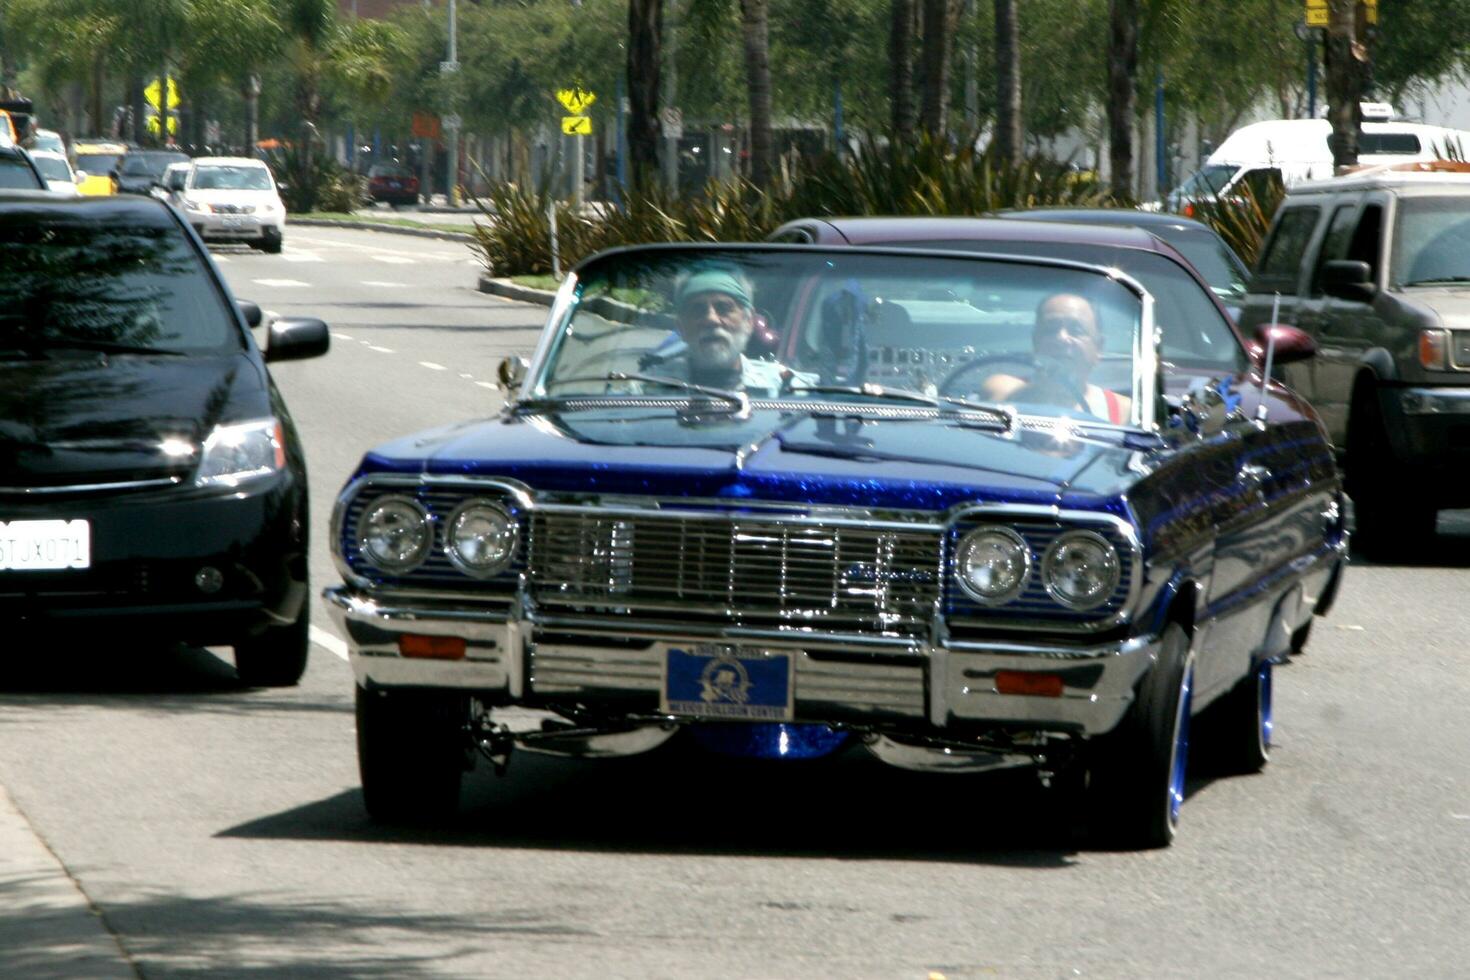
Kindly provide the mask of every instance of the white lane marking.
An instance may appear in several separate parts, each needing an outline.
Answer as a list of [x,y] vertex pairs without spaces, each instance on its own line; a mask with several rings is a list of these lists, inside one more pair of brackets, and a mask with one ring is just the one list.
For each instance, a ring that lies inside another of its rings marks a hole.
[[370,256],[373,260],[389,264],[415,264],[418,259],[399,255],[375,255]]
[[332,336],[341,340],[350,341],[354,339],[353,337],[347,334],[333,331]]
[[424,361],[420,361],[419,364],[424,367],[431,370],[440,371],[446,370],[445,366],[432,362]]
[[322,256],[314,252],[295,252],[287,251],[280,256],[285,262],[304,263],[317,263],[325,261]]
[[397,353],[394,349],[368,344],[368,349],[378,352],[388,354]]
[[349,661],[348,648],[344,641],[321,627],[313,625],[308,628],[311,641],[327,650],[344,661]]
[[460,376],[463,379],[472,380],[473,378],[472,374],[465,373],[461,373]]
[[226,263],[232,261],[228,256],[218,255],[213,255],[212,257],[215,263]]
[[301,288],[310,287],[309,283],[298,280],[290,279],[271,279],[256,279],[250,280],[255,284],[271,288]]
[[484,388],[494,390],[498,390],[498,385],[489,382],[481,381],[476,381],[475,384]]
[[412,250],[396,249],[379,246],[372,246],[338,240],[307,237],[298,234],[294,236],[297,241],[328,248],[353,250],[372,253],[403,255],[415,258],[427,258],[458,261],[464,257],[464,251],[447,252],[426,247]]
[[362,285],[381,288],[403,288],[408,284],[388,281],[378,281],[368,280],[362,282]]
[[1364,626],[1353,624],[1337,624],[1335,628],[1341,631],[1348,631],[1361,632],[1366,630]]

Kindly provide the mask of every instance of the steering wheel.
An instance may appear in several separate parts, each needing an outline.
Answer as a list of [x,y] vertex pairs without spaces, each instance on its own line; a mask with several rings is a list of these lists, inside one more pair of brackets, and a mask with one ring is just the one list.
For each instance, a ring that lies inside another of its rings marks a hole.
[[937,392],[941,395],[950,395],[954,384],[960,379],[983,368],[1001,364],[1009,364],[1018,365],[1029,369],[1034,373],[1036,363],[1033,355],[1019,352],[986,355],[975,358],[955,368],[938,383]]

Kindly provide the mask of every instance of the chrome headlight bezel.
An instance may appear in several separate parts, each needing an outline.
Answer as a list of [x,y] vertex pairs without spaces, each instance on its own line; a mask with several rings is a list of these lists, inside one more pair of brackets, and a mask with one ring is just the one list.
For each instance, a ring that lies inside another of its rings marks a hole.
[[[1030,578],[1032,562],[1030,546],[1024,537],[1011,528],[999,525],[981,525],[966,532],[956,544],[952,574],[963,592],[974,601],[987,606],[998,606],[1011,602],[1023,592]],[[967,553],[974,549],[981,539],[998,539],[1017,548],[1022,567],[1013,585],[1004,591],[990,595],[978,589],[964,573]]]
[[[498,576],[510,568],[516,557],[520,546],[520,522],[510,511],[499,502],[491,499],[477,497],[464,500],[451,513],[443,526],[443,549],[450,563],[459,571],[474,578],[486,579]],[[489,511],[504,521],[508,539],[503,555],[490,565],[478,566],[465,558],[456,537],[457,529],[464,516],[475,510]]]
[[[1041,580],[1048,594],[1062,606],[1075,611],[1088,611],[1106,603],[1117,589],[1122,573],[1122,559],[1115,545],[1102,535],[1094,531],[1077,529],[1064,532],[1049,545],[1041,562]],[[1081,599],[1070,596],[1057,585],[1056,566],[1065,548],[1069,545],[1084,542],[1100,549],[1103,572],[1100,588]]]
[[[433,523],[425,507],[414,498],[401,494],[385,494],[370,501],[364,506],[358,519],[355,536],[358,552],[369,565],[378,570],[391,575],[402,576],[410,573],[423,565],[432,552],[434,541]],[[410,557],[402,562],[386,561],[368,546],[368,530],[375,512],[389,505],[402,507],[416,514],[421,540]]]

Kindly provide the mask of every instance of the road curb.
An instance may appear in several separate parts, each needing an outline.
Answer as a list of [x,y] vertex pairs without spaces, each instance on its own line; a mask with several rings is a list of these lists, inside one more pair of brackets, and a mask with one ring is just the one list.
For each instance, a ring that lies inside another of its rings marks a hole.
[[479,291],[520,301],[550,307],[553,303],[556,295],[554,291],[542,290],[517,284],[508,279],[481,275],[478,286]]
[[140,974],[131,964],[117,937],[111,933],[86,895],[15,804],[4,787],[0,785],[0,891],[7,899],[0,911],[0,976],[88,977],[97,980],[137,980]]
[[354,221],[320,218],[303,218],[288,218],[288,224],[311,227],[332,227],[365,230],[450,241],[469,242],[474,241],[474,236],[468,233],[450,232],[424,228],[414,228],[369,221]]

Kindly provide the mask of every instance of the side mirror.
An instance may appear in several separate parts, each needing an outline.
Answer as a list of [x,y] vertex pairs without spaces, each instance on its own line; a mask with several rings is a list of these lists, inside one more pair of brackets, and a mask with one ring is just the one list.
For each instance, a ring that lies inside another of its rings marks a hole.
[[290,184],[285,182],[277,182],[276,187],[278,192],[285,191],[290,188]]
[[245,300],[238,300],[236,304],[240,311],[244,320],[249,327],[256,327],[261,324],[263,317],[261,309],[256,303]]
[[115,169],[109,170],[109,178],[115,181],[119,179],[119,172]]
[[1315,357],[1318,347],[1311,335],[1289,324],[1260,324],[1256,329],[1255,343],[1251,345],[1251,353],[1258,366],[1263,364],[1268,343],[1274,338],[1273,363],[1279,365],[1302,361]]
[[1362,302],[1370,302],[1377,293],[1377,287],[1373,281],[1371,268],[1367,262],[1351,260],[1333,260],[1326,263],[1323,274],[1323,290],[1328,295],[1339,299]]
[[73,174],[75,182],[80,182],[86,180],[89,176],[87,172],[83,170],[75,170]]
[[283,317],[275,319],[270,326],[265,356],[266,361],[271,362],[302,359],[320,356],[328,352],[330,337],[327,325],[321,319],[302,317]]
[[529,367],[528,361],[524,357],[514,355],[503,358],[497,369],[497,377],[501,390],[508,394],[520,388],[524,381]]

